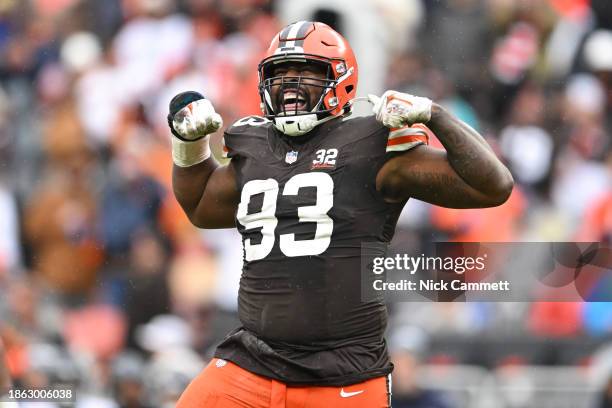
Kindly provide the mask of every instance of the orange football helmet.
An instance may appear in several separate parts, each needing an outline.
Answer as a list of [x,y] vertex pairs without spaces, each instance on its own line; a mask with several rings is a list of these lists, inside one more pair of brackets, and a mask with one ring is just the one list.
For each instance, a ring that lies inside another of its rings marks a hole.
[[[297,136],[307,133],[319,124],[351,111],[351,100],[355,97],[358,79],[358,69],[356,59],[350,45],[342,36],[327,25],[319,22],[299,21],[284,27],[273,39],[265,56],[258,66],[259,78],[259,90],[263,114],[274,122],[277,129],[290,136]],[[299,88],[304,79],[308,79],[308,85],[322,88],[321,96],[310,112],[287,111],[280,107],[275,107],[271,95],[272,86],[286,87]],[[323,64],[327,70],[327,78],[323,80],[314,78],[301,77],[273,77],[273,66],[286,62],[302,62],[308,64]]]

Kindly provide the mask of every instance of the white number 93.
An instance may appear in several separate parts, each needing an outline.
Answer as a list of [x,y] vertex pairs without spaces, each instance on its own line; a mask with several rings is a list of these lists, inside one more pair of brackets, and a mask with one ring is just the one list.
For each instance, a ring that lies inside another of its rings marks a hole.
[[[290,257],[319,255],[325,251],[329,246],[333,229],[333,221],[327,214],[333,205],[333,180],[329,174],[320,172],[297,174],[289,179],[285,185],[282,195],[287,196],[298,195],[300,187],[316,187],[316,205],[298,207],[299,222],[316,222],[316,229],[314,238],[309,240],[296,240],[294,233],[283,234],[279,236],[279,245],[282,253]],[[271,178],[264,180],[251,180],[244,185],[241,195],[241,200],[237,212],[237,220],[247,230],[261,227],[262,240],[257,244],[252,244],[250,237],[244,240],[245,261],[251,261],[263,259],[272,251],[275,241],[275,230],[279,220],[275,217],[279,188],[278,182]],[[263,193],[263,203],[260,212],[248,214],[248,207],[252,196]]]

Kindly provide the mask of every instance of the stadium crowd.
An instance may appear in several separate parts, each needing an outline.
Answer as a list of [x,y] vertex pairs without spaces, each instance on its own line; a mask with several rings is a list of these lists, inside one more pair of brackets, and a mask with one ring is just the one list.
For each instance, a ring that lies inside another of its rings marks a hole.
[[[512,170],[517,185],[507,204],[486,210],[450,210],[410,201],[401,218],[394,246],[418,250],[432,240],[479,241],[612,241],[612,6],[605,0],[336,0],[304,2],[287,0],[0,0],[0,335],[14,383],[34,387],[50,382],[71,383],[79,390],[79,407],[169,407],[207,360],[213,344],[237,322],[235,310],[242,255],[240,236],[233,230],[201,231],[190,225],[172,195],[170,140],[166,120],[168,102],[175,93],[190,89],[202,91],[228,124],[245,115],[260,114],[256,67],[271,38],[287,22],[306,18],[322,20],[336,26],[354,46],[361,69],[359,96],[391,89],[429,97],[443,104],[484,135]],[[474,364],[490,368],[508,364],[587,365],[612,336],[612,303],[525,303],[408,303],[392,305],[391,331],[418,328],[420,358],[440,364]],[[610,282],[604,281],[592,295],[610,299]],[[412,350],[413,341],[390,342],[393,351]],[[221,133],[212,137],[213,150],[220,157]],[[367,113],[367,104],[358,104],[358,113]]]

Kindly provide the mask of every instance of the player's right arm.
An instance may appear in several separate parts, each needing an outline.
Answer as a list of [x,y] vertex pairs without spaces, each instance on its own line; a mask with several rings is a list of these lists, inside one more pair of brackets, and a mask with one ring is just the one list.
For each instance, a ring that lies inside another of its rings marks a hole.
[[205,228],[228,228],[234,226],[234,216],[239,200],[235,179],[235,171],[232,163],[226,166],[220,166],[211,154],[209,146],[209,135],[219,129],[222,125],[221,117],[215,111],[211,103],[200,94],[195,92],[184,92],[171,99],[168,121],[172,133],[173,177],[173,190],[177,200],[194,226]]

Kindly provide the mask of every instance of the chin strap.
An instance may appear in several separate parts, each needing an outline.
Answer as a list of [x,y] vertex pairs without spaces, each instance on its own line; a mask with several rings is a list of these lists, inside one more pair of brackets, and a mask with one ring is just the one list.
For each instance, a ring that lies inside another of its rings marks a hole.
[[309,132],[317,126],[339,116],[329,116],[319,120],[316,114],[311,114],[309,115],[287,116],[275,117],[273,120],[274,126],[281,132],[289,136],[300,136]]
[[[355,102],[366,102],[373,104],[369,97],[358,97],[351,99],[347,107],[346,105],[343,112],[341,115],[331,116],[318,120],[316,114],[293,116],[279,116],[272,118],[275,127],[281,132],[289,136],[300,136],[306,134],[318,125],[323,123],[336,117],[350,115],[352,111],[352,107]],[[262,111],[264,106],[262,102]]]

